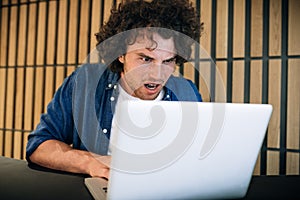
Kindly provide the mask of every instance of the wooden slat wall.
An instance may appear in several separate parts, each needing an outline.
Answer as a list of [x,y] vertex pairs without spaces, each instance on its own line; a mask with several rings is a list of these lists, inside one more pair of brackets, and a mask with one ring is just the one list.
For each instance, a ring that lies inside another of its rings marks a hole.
[[[200,41],[201,46],[212,58],[216,65],[213,71],[210,67],[211,63],[201,63],[199,72],[191,65],[186,65],[184,69],[179,69],[186,77],[195,81],[205,101],[220,101],[245,103],[267,103],[272,104],[274,109],[264,144],[255,169],[254,174],[272,175],[283,174],[299,174],[300,149],[299,145],[300,103],[300,44],[298,40],[300,33],[300,0],[194,0],[194,4],[201,13],[201,20],[205,25],[205,29]],[[55,91],[66,77],[78,66],[95,47],[96,42],[94,36],[101,24],[107,20],[111,6],[122,1],[106,0],[46,0],[42,1],[28,0],[2,0],[0,15],[1,30],[0,37],[0,155],[17,158],[24,159],[27,136],[37,124],[41,113],[44,112]],[[225,87],[225,97],[222,93]]]

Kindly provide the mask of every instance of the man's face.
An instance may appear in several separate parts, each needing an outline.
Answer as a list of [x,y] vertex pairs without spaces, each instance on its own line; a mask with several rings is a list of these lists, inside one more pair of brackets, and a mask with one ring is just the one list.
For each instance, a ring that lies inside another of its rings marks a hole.
[[156,43],[146,38],[138,37],[135,43],[131,45],[128,45],[127,52],[126,54],[119,57],[119,61],[124,64],[124,69],[121,75],[121,84],[125,91],[131,95],[139,98],[145,100],[152,100],[156,98],[162,89],[168,79],[175,69],[176,63],[176,53],[173,38],[167,39],[162,38],[159,34],[153,33],[153,39]]

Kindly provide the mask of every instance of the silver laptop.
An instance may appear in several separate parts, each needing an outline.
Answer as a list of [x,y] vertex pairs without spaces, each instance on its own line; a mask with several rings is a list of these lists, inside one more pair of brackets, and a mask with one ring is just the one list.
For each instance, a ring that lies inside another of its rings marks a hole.
[[151,101],[126,101],[117,105],[113,124],[110,148],[112,153],[111,171],[109,181],[99,178],[85,178],[85,183],[95,199],[199,199],[240,198],[246,195],[256,162],[266,131],[272,111],[272,105],[252,104],[217,103],[210,103]]

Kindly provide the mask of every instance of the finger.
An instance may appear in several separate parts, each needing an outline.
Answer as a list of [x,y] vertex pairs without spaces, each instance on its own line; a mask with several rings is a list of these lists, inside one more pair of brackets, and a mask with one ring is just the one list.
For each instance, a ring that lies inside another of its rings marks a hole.
[[109,179],[110,171],[108,168],[107,170],[105,170],[103,174],[104,174],[104,177],[108,180]]
[[110,171],[111,170],[103,168],[101,169],[99,174],[95,174],[94,176],[107,179],[108,180],[109,179],[109,175]]

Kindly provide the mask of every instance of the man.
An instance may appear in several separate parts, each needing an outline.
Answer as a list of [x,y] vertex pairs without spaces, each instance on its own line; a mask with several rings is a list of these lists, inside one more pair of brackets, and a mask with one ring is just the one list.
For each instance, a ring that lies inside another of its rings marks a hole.
[[[58,90],[47,108],[47,113],[42,115],[41,120],[35,131],[29,134],[26,155],[27,160],[49,168],[78,173],[88,174],[93,176],[109,178],[109,141],[114,110],[116,103],[129,99],[177,101],[202,101],[201,97],[193,83],[185,79],[172,76],[176,65],[181,64],[190,58],[192,41],[199,39],[202,28],[195,10],[187,0],[170,0],[164,1],[154,0],[150,1],[129,1],[112,10],[109,20],[96,35],[98,43],[97,48],[102,65],[84,65],[67,78]],[[92,117],[95,110],[96,120]],[[91,127],[96,127],[94,131]]]

